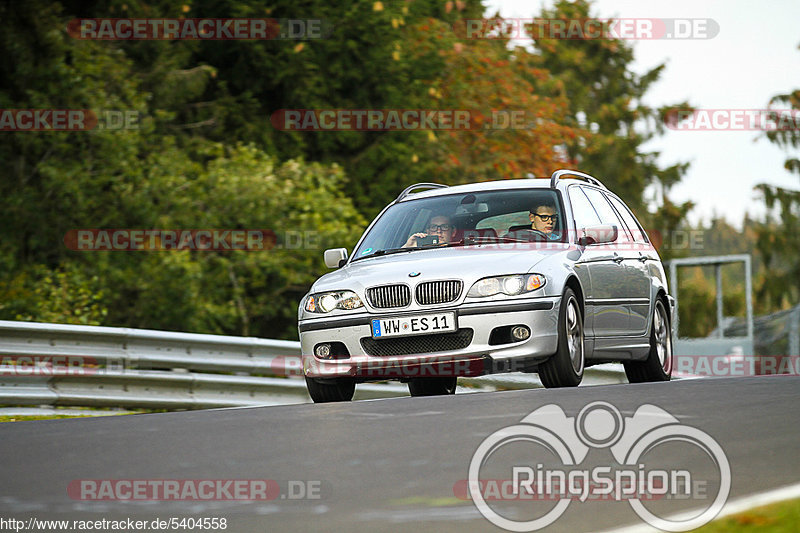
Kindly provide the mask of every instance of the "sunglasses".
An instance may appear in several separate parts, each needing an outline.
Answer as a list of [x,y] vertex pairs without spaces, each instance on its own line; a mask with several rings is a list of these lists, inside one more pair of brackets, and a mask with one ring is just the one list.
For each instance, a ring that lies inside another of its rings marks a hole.
[[543,221],[547,222],[550,221],[557,222],[558,218],[558,214],[550,215],[543,215],[536,213],[533,214],[538,217]]

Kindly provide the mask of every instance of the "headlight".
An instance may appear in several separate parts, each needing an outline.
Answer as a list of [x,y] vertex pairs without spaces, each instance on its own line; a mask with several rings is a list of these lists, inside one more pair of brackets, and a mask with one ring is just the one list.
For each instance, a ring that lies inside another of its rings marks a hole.
[[510,276],[502,279],[502,292],[509,295],[516,295],[521,293],[525,284],[524,276]]
[[525,274],[521,275],[511,275],[486,278],[476,281],[468,292],[467,297],[477,298],[494,296],[501,293],[509,296],[513,296],[534,291],[544,286],[546,282],[545,276],[538,274]]
[[351,310],[363,307],[363,304],[358,296],[352,291],[334,291],[330,292],[312,294],[307,297],[304,308],[307,312],[316,313],[328,313],[336,309]]
[[476,282],[472,287],[468,293],[468,297],[485,297],[494,295],[500,292],[501,285],[499,279],[500,278],[486,278]]

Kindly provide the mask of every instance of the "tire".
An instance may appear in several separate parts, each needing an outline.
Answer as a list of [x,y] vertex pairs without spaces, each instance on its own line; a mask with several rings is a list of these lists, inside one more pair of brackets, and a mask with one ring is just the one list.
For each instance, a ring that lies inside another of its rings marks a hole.
[[326,379],[317,379],[306,377],[306,381],[308,392],[314,403],[340,402],[345,401],[351,401],[353,397],[355,389],[355,384],[354,380],[346,378]]
[[546,388],[571,387],[579,385],[582,380],[585,364],[584,325],[580,306],[577,297],[572,289],[567,287],[563,294],[559,311],[558,330],[558,347],[555,354],[539,365],[538,371],[540,379]]
[[439,377],[437,378],[421,378],[411,379],[408,383],[409,392],[411,396],[425,396],[448,395],[455,393],[457,377]]
[[642,361],[634,361],[623,363],[629,383],[670,381],[671,377],[673,360],[671,323],[662,300],[657,298],[652,319],[650,341],[650,351],[646,360]]

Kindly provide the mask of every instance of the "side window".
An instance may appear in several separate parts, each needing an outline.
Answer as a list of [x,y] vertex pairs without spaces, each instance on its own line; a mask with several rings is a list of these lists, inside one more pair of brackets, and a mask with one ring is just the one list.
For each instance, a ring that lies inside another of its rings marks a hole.
[[630,211],[621,200],[611,195],[607,195],[612,204],[625,222],[633,235],[633,240],[638,243],[648,243],[647,236]]
[[601,224],[600,219],[589,201],[585,195],[579,187],[569,187],[569,195],[577,229],[589,226]]
[[620,220],[604,195],[598,189],[582,188],[599,215],[603,224],[611,224],[616,225],[619,229],[619,234],[618,241],[625,242],[631,242],[629,231],[626,227]]

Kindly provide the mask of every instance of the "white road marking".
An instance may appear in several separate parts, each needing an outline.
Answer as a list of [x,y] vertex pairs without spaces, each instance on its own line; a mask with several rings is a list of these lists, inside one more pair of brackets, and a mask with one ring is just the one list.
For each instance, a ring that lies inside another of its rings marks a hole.
[[[727,502],[721,512],[716,516],[715,520],[751,509],[783,501],[800,497],[800,483],[790,485],[735,499]],[[647,524],[643,523],[619,528],[606,530],[600,533],[634,533],[660,531]],[[672,521],[684,520],[698,515],[704,509],[697,509],[674,514],[665,518]]]

